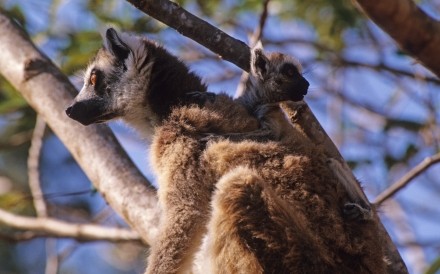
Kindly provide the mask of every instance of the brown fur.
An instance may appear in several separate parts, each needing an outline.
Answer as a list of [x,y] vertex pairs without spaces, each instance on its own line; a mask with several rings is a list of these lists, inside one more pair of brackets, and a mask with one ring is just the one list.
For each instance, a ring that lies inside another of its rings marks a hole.
[[[177,220],[168,218],[175,215],[187,225],[197,222],[201,225],[209,221],[207,237],[208,243],[197,258],[209,259],[210,263],[198,262],[201,266],[212,264],[212,271],[216,273],[239,273],[249,268],[258,273],[384,273],[383,253],[376,222],[346,222],[343,217],[342,206],[350,201],[347,192],[335,178],[320,150],[313,148],[308,144],[286,146],[279,142],[260,142],[250,141],[234,142],[216,139],[208,142],[205,147],[198,139],[203,132],[246,132],[254,126],[251,118],[248,124],[244,119],[240,127],[231,128],[223,122],[235,120],[237,105],[225,98],[201,108],[195,106],[175,109],[170,118],[158,129],[152,148],[152,156],[156,163],[156,172],[160,174],[161,200],[166,205],[167,219],[172,228],[163,232],[168,241],[178,239],[181,243],[192,238],[191,246],[186,249],[193,250],[200,246],[203,230],[179,229],[183,234],[193,231],[188,238],[176,233]],[[212,217],[209,208],[212,192],[217,187],[212,202]],[[160,269],[170,269],[162,265],[150,273],[162,273]],[[186,266],[192,261],[191,257],[183,260]],[[173,262],[179,258],[168,255]]]
[[[163,213],[160,231],[156,242],[152,244],[146,273],[185,273],[193,267],[195,272],[208,273],[384,273],[383,253],[375,219],[362,222],[345,220],[342,211],[345,204],[353,202],[342,184],[337,181],[320,148],[315,148],[300,129],[285,119],[279,108],[268,108],[261,112],[264,127],[277,137],[275,141],[268,141],[266,133],[259,136],[261,122],[247,112],[259,109],[265,98],[269,100],[302,99],[309,85],[304,79],[299,82],[289,82],[287,78],[276,74],[286,70],[278,55],[273,55],[276,60],[272,80],[266,82],[263,74],[267,69],[267,58],[261,53],[256,72],[267,85],[264,89],[255,80],[252,85],[255,93],[246,93],[241,105],[223,94],[202,104],[188,94],[194,91],[206,91],[198,76],[189,72],[185,65],[158,45],[145,39],[120,35],[110,28],[106,33],[106,45],[88,67],[83,88],[73,103],[66,111],[68,116],[86,125],[120,117],[134,127],[148,140],[152,137],[151,154],[153,168],[157,175],[159,186],[158,194]],[[282,93],[275,97],[265,97],[272,90]],[[291,93],[284,97],[282,91],[288,86]],[[297,87],[304,89],[299,95],[295,93]],[[91,75],[97,77],[95,85],[91,80]],[[223,138],[229,134],[235,134],[235,138]],[[296,138],[284,138],[292,133]],[[293,72],[300,80],[299,71]]]

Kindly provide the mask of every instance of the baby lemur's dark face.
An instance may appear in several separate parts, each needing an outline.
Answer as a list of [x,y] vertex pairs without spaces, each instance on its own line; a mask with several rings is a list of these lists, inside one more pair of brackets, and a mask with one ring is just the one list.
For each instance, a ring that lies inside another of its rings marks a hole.
[[252,60],[251,65],[252,75],[255,79],[250,79],[256,82],[255,84],[261,87],[260,92],[269,91],[263,95],[271,102],[276,102],[288,100],[295,101],[300,101],[307,94],[309,83],[302,75],[302,68],[298,61],[287,55],[280,53],[273,53],[267,56],[263,52],[261,49],[254,49],[252,53]]

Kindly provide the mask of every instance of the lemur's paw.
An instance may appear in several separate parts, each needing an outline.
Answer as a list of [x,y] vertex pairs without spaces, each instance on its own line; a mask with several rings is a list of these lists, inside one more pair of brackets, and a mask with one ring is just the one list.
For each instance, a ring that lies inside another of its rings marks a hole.
[[373,212],[369,206],[364,207],[357,203],[346,203],[343,208],[343,217],[348,220],[355,221],[362,221],[371,220],[373,216]]

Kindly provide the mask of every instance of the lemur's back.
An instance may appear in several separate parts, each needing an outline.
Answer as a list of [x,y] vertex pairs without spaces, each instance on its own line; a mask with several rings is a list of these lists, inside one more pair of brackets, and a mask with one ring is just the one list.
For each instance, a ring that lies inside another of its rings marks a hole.
[[[266,100],[302,99],[309,85],[293,67],[277,60],[273,70],[265,70],[267,63],[263,55],[260,72],[273,72],[275,81],[266,81],[265,75],[260,75],[267,87],[252,89],[257,93],[240,104],[225,95],[216,96],[215,100],[197,100],[190,92],[206,91],[202,81],[176,58],[159,46],[142,38],[119,35],[112,28],[106,32],[105,46],[88,68],[82,90],[66,112],[70,117],[86,125],[121,118],[140,132],[145,139],[152,139],[151,159],[159,184],[158,195],[163,212],[159,237],[152,245],[147,273],[181,273],[191,268],[195,254],[202,244],[202,238],[206,235],[206,256],[212,263],[210,267],[215,272],[247,273],[251,268],[257,273],[368,273],[380,273],[383,265],[381,250],[377,248],[374,225],[343,221],[341,210],[347,198],[347,191],[334,182],[319,150],[268,140],[254,140],[255,132],[260,128],[259,120],[249,113]],[[276,97],[269,96],[271,90],[279,92]],[[294,81],[287,80],[289,75],[295,76]],[[230,134],[238,134],[229,140]],[[234,265],[237,259],[241,265]]]

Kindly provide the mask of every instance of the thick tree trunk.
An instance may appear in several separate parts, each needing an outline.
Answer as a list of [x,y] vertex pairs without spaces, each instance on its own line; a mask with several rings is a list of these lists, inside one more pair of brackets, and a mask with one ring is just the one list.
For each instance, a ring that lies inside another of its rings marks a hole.
[[0,44],[2,48],[0,52],[0,72],[24,97],[35,110],[40,114],[69,150],[98,190],[105,198],[111,206],[117,212],[141,235],[144,242],[149,243],[153,240],[157,231],[158,215],[156,193],[154,189],[139,172],[119,144],[109,128],[103,125],[93,125],[85,127],[67,117],[64,112],[65,108],[72,102],[74,96],[77,92],[69,81],[50,60],[36,49],[22,29],[14,22],[4,14],[0,12]]

